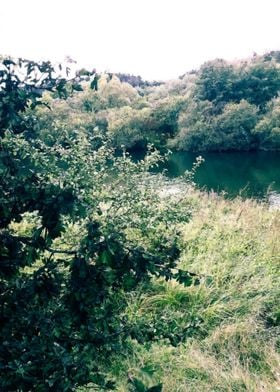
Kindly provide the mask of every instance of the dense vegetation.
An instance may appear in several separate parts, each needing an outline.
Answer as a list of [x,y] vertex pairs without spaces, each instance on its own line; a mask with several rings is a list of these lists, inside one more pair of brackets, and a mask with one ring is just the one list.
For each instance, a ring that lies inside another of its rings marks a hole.
[[[63,102],[49,98],[48,104],[52,107],[52,112],[42,107],[37,111],[38,127],[41,133],[46,133],[46,138],[56,139],[60,133],[79,131],[91,134],[95,128],[111,138],[113,146],[120,149],[124,146],[129,149],[145,148],[149,142],[160,148],[170,148],[182,150],[204,151],[253,150],[257,149],[280,150],[280,103],[279,99],[280,83],[280,67],[279,52],[272,52],[263,56],[256,56],[245,61],[231,63],[221,60],[216,60],[203,64],[199,70],[190,72],[177,79],[165,83],[145,82],[139,77],[123,74],[108,74],[100,75],[97,92],[85,86],[84,91],[77,93],[70,99]],[[54,129],[52,133],[47,132],[50,128]]]
[[[164,158],[150,145],[146,157],[137,163],[132,161],[124,148],[146,147],[151,140],[155,145],[197,149],[279,148],[278,72],[277,53],[267,57],[256,58],[247,64],[232,66],[220,61],[205,65],[197,72],[186,75],[177,81],[158,85],[137,82],[134,87],[113,75],[103,75],[81,70],[70,77],[71,69],[24,60],[2,59],[0,71],[0,329],[0,389],[4,391],[50,391],[111,390],[143,392],[170,391],[244,391],[273,390],[279,381],[279,310],[276,303],[279,293],[279,212],[250,202],[228,201],[203,195],[192,188],[192,173],[182,182],[179,195],[170,195],[164,177],[151,175],[148,171]],[[255,94],[256,84],[262,95]],[[256,83],[252,89],[252,74]]]
[[280,245],[279,241],[280,221],[280,211],[268,210],[266,206],[249,200],[243,201],[238,199],[231,201],[195,192],[192,196],[195,203],[192,219],[184,225],[182,243],[181,266],[198,272],[205,277],[199,285],[185,288],[173,282],[155,282],[149,290],[143,288],[139,293],[138,301],[131,300],[128,310],[131,318],[137,318],[138,322],[160,320],[164,320],[166,327],[173,324],[179,329],[182,323],[188,322],[188,339],[174,348],[163,340],[145,346],[133,341],[126,353],[126,359],[116,358],[107,368],[118,380],[118,391],[127,392],[129,388],[126,377],[127,373],[142,380],[145,385],[152,385],[158,380],[162,380],[164,392],[260,392],[277,392],[280,384],[280,311],[279,307],[280,285]]
[[[149,326],[139,325],[128,318],[126,311],[128,292],[134,297],[138,284],[148,284],[153,275],[191,285],[194,275],[176,268],[179,252],[179,229],[176,224],[189,220],[190,207],[187,202],[178,210],[178,203],[165,203],[151,185],[148,169],[161,159],[157,152],[152,150],[136,165],[126,153],[116,158],[114,151],[98,132],[87,133],[73,127],[73,122],[69,121],[70,132],[61,128],[59,134],[52,134],[52,129],[38,128],[35,107],[49,105],[42,98],[43,92],[48,91],[57,102],[82,89],[85,75],[92,89],[96,88],[97,75],[81,71],[72,79],[63,77],[50,63],[36,63],[24,60],[3,59],[1,68],[0,81],[1,106],[0,141],[0,260],[1,294],[0,311],[1,337],[0,360],[1,373],[0,386],[2,391],[72,391],[77,387],[91,382],[101,388],[110,389],[114,384],[101,373],[101,365],[113,354],[120,353],[128,337],[146,341],[156,339],[158,334],[149,332]],[[165,332],[166,338],[172,339],[173,333],[172,329]]]

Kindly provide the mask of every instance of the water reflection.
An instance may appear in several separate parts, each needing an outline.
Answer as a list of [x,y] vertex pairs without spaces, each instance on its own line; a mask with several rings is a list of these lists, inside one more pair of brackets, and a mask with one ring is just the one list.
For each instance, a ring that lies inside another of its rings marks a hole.
[[[238,152],[216,153],[206,153],[200,154],[205,160],[203,164],[198,168],[194,179],[199,186],[216,192],[225,191],[230,198],[239,195],[246,197],[254,197],[261,198],[265,196],[268,190],[280,193],[280,152],[270,152],[260,151],[258,152]],[[184,174],[185,170],[190,170],[198,154],[187,152],[175,152],[171,155],[169,161],[163,165],[167,170],[168,176],[173,178]]]

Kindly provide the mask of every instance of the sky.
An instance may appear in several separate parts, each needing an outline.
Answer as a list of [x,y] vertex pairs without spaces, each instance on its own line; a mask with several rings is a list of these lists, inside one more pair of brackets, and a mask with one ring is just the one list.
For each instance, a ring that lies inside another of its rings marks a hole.
[[218,58],[233,60],[251,56],[254,52],[261,54],[270,50],[280,50],[280,0],[67,0],[0,0],[0,54],[23,57],[34,60],[42,60],[63,61],[67,55],[76,60],[81,67],[95,68],[99,71],[124,72],[140,75],[145,79],[165,80],[178,77],[186,72],[197,68],[206,61]]

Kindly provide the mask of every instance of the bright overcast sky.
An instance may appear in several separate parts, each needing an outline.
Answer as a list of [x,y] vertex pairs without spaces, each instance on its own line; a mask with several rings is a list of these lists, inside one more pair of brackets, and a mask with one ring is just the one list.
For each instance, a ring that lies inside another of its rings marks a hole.
[[205,61],[216,58],[234,59],[250,56],[253,52],[262,53],[269,50],[280,50],[280,0],[67,0],[0,0],[0,53],[32,59],[49,59],[55,61],[61,61],[68,55],[75,59],[82,66],[95,67],[99,72],[105,70],[138,74],[147,79],[167,79],[176,77],[185,72],[198,67]]

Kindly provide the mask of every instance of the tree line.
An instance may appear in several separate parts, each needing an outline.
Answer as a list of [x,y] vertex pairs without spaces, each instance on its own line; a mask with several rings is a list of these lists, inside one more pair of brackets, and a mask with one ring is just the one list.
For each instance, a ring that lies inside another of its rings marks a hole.
[[41,107],[36,111],[38,132],[44,134],[44,130],[52,128],[52,133],[47,132],[49,138],[56,138],[59,133],[78,129],[90,134],[98,131],[111,138],[113,146],[117,148],[138,149],[146,148],[147,144],[152,143],[160,148],[169,148],[181,150],[200,151],[255,150],[259,149],[276,150],[280,149],[280,101],[279,97],[280,83],[280,71],[279,52],[272,52],[262,56],[255,56],[247,60],[230,63],[219,59],[205,63],[198,70],[187,73],[177,79],[161,83],[145,83],[141,78],[123,74],[104,74],[99,76],[97,91],[87,88],[63,102],[46,97],[53,111]]

